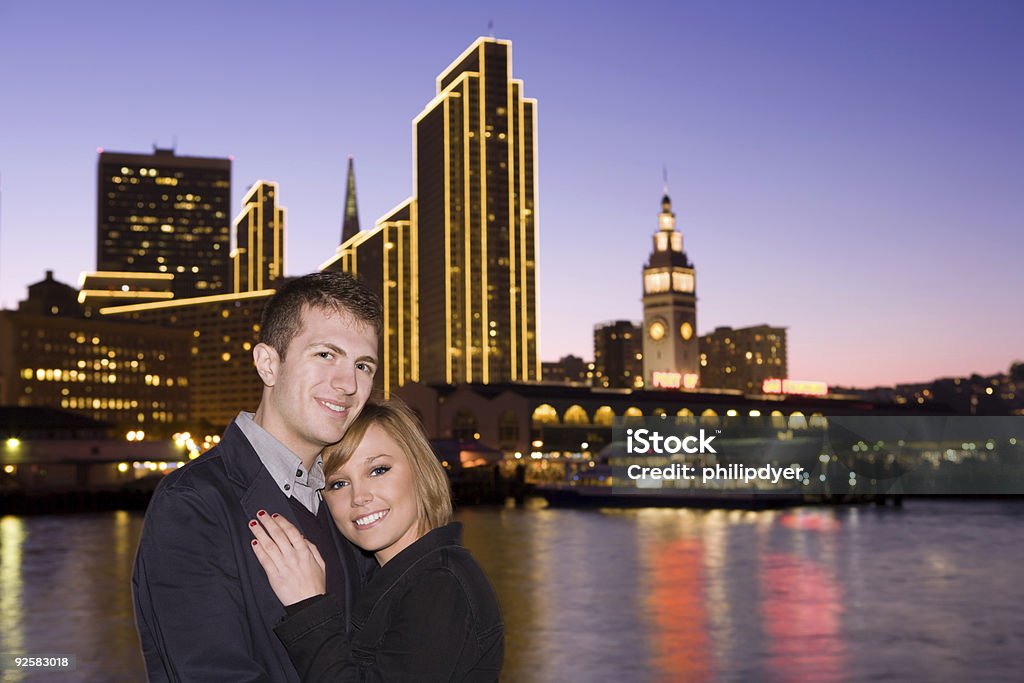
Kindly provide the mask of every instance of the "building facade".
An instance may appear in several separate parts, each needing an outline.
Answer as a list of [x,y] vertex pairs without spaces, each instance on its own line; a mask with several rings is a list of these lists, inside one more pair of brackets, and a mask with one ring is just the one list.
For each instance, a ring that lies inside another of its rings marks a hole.
[[418,304],[418,269],[416,233],[412,227],[413,199],[407,199],[377,221],[374,229],[357,233],[341,245],[333,258],[321,265],[320,269],[349,273],[365,284],[381,298],[384,318],[384,329],[378,351],[382,363],[375,378],[387,398],[398,387],[419,379]]
[[761,394],[765,379],[788,379],[786,328],[759,325],[745,328],[720,327],[701,338],[700,354],[701,374],[701,385],[706,388],[731,389],[753,394]]
[[589,384],[593,374],[591,370],[593,364],[585,361],[581,358],[570,354],[561,358],[556,362],[542,362],[543,382],[558,382],[574,384]]
[[593,385],[597,387],[612,388],[640,388],[644,386],[643,344],[642,340],[643,328],[641,324],[630,321],[611,321],[595,325],[594,330],[594,356]]
[[82,273],[77,294],[83,313],[86,317],[92,317],[101,308],[106,307],[173,299],[174,295],[172,288],[174,277],[171,273],[158,273],[104,272]]
[[653,236],[653,250],[643,272],[644,333],[643,338],[643,379],[646,386],[654,387],[694,389],[697,385],[700,371],[696,327],[696,300],[695,271],[683,248],[682,234],[676,228],[675,215],[672,211],[670,198],[667,194],[663,197],[658,229]]
[[241,410],[255,411],[261,398],[263,385],[253,365],[252,348],[258,342],[259,326],[264,306],[275,290],[258,291],[106,308],[99,311],[104,319],[147,324],[156,329],[180,331],[184,335],[189,379],[187,397],[189,424],[195,429],[203,428],[203,433],[220,434]]
[[231,159],[177,156],[173,150],[155,149],[151,155],[100,151],[98,160],[97,235],[97,271],[167,273],[174,275],[173,290],[177,298],[229,292]]
[[231,253],[233,292],[238,293],[269,289],[284,275],[284,250],[285,208],[279,205],[279,188],[276,182],[262,181],[255,182],[243,199],[243,209],[235,219],[235,247]]
[[111,424],[122,430],[141,430],[152,435],[168,434],[187,418],[189,410],[189,342],[187,333],[173,329],[91,318],[0,310],[0,405],[64,409]]
[[437,77],[437,95],[414,121],[414,202],[412,221],[418,236],[420,374],[424,381],[440,383],[534,381],[541,377],[537,351],[536,200],[536,101],[524,96],[523,82],[512,78],[510,42],[481,37]]

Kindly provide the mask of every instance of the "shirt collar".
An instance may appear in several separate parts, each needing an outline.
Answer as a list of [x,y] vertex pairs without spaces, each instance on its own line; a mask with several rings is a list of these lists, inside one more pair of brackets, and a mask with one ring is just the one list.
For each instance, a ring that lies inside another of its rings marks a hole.
[[318,455],[311,469],[307,473],[300,458],[254,421],[254,413],[241,411],[235,421],[256,452],[262,463],[284,494],[289,497],[293,495],[296,485],[306,486],[316,491],[323,488],[325,484],[322,455]]

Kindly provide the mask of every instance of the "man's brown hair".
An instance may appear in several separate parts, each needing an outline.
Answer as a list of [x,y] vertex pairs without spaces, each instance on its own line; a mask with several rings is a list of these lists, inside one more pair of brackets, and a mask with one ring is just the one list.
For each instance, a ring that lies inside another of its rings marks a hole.
[[301,331],[303,312],[308,308],[350,315],[357,321],[373,328],[379,338],[383,328],[382,306],[379,297],[351,275],[325,271],[307,275],[290,280],[280,287],[264,308],[259,331],[259,342],[264,343],[275,349],[280,358],[284,359],[288,345]]

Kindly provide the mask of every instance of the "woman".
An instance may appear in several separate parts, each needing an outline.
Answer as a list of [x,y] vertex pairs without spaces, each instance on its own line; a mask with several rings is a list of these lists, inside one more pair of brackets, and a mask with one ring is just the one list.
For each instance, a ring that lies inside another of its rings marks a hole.
[[250,522],[256,556],[267,573],[272,589],[286,607],[287,615],[275,628],[303,681],[495,681],[500,674],[503,652],[503,626],[495,594],[478,564],[460,544],[461,525],[453,522],[448,479],[433,453],[414,414],[401,403],[368,403],[341,441],[324,451],[325,500],[341,533],[354,544],[374,554],[380,566],[364,588],[353,609],[350,630],[335,597],[325,594],[325,565],[314,545],[281,516],[260,514],[261,523]]

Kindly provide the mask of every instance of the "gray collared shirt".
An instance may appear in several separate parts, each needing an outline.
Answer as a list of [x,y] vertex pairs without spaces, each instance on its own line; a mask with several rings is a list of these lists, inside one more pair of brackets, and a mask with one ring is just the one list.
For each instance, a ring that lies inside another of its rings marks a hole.
[[241,411],[235,421],[258,455],[263,465],[286,496],[293,497],[313,513],[317,514],[320,501],[319,490],[325,486],[322,457],[318,455],[313,467],[307,472],[299,458],[278,440],[254,421],[254,413]]

